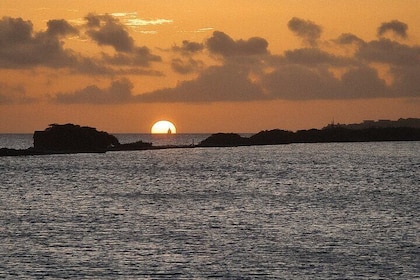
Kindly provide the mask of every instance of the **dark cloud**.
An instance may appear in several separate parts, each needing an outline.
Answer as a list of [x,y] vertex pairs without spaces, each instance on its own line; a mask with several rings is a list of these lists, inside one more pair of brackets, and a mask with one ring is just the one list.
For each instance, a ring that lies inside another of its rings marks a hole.
[[285,51],[284,56],[288,63],[292,63],[308,65],[312,65],[316,66],[317,65],[324,64],[334,66],[348,66],[354,63],[352,59],[344,57],[337,56],[321,50],[317,48],[304,48],[300,49],[297,49],[289,51]]
[[188,41],[189,40],[184,40],[181,46],[176,46],[172,47],[172,50],[176,52],[179,52],[186,55],[200,52],[204,49],[204,45],[200,43]]
[[[109,15],[96,15],[90,14],[85,18],[88,22],[87,27],[88,25],[89,29],[86,33],[99,45],[103,45],[112,46],[116,51],[127,52],[132,52],[135,46],[134,44],[134,40],[129,34],[124,25],[123,25],[116,19]],[[101,25],[102,21],[104,23]]]
[[[132,94],[133,84],[127,79],[114,80],[108,88],[101,88],[94,85],[71,92],[55,94],[53,101],[61,103],[117,104],[135,102],[220,102],[280,99],[291,100],[338,99],[392,97],[420,97],[420,46],[406,44],[382,37],[376,40],[365,41],[353,34],[345,33],[333,41],[334,52],[316,43],[321,35],[321,27],[312,22],[293,17],[288,24],[289,29],[302,38],[309,46],[300,49],[286,50],[282,54],[272,55],[268,49],[268,43],[264,38],[258,37],[235,40],[223,32],[216,31],[202,44],[185,40],[180,46],[175,46],[171,49],[178,57],[170,61],[172,70],[180,74],[198,73],[194,80],[179,82],[175,88],[167,88],[136,95]],[[64,49],[63,37],[75,34],[77,30],[64,20],[53,20],[48,22],[46,31],[34,32],[32,22],[6,17],[0,20],[0,67],[17,69],[38,66],[43,66],[55,68],[66,67],[72,72],[94,75],[149,75],[160,76],[164,74],[149,67],[151,63],[162,61],[161,57],[153,54],[149,48],[137,46],[125,27],[116,19],[109,15],[98,15],[90,14],[85,18],[86,24],[78,30],[86,30],[88,35],[99,45],[105,45],[114,48],[110,53],[105,51],[96,57],[86,57],[69,49]],[[0,102],[25,102],[29,100],[23,89],[0,85]],[[216,60],[217,66],[206,67],[202,61],[195,59],[199,56],[209,55]],[[408,27],[398,31],[394,23],[391,27],[383,24],[382,34],[392,31],[403,37]],[[221,55],[224,59],[218,60]]]
[[376,62],[385,63],[393,65],[416,65],[420,64],[420,46],[410,46],[393,41],[383,38],[383,39],[371,41],[365,44],[360,47],[356,54],[357,58],[365,60],[371,62]]
[[147,47],[136,47],[134,51],[130,53],[118,53],[111,56],[105,53],[102,54],[103,58],[106,62],[114,65],[141,66],[149,66],[151,62],[158,62],[162,60],[160,56],[153,55]]
[[[63,22],[58,23],[56,22],[50,23],[51,27],[50,31],[34,33],[32,22],[18,18],[3,17],[0,21],[0,64],[2,68],[23,68],[41,65],[57,68],[58,67],[64,67],[73,64],[77,58],[73,51],[63,49],[63,45],[59,40],[58,35],[62,35],[62,32],[70,32],[70,26]],[[61,29],[57,26],[61,24]]]
[[248,76],[249,72],[236,64],[226,64],[228,65],[208,67],[196,80],[182,82],[175,88],[158,90],[150,93],[140,95],[135,98],[139,102],[204,102],[227,101],[238,101],[257,100],[262,98],[262,89],[252,82]]
[[133,97],[132,92],[133,84],[127,79],[124,78],[119,80],[113,81],[109,88],[100,88],[94,85],[83,88],[85,89],[78,90],[74,92],[68,93],[59,93],[54,97],[54,101],[58,103],[71,104],[77,103],[100,104],[118,104],[131,102]]
[[378,77],[376,70],[367,66],[357,67],[348,71],[340,78],[335,77],[327,68],[311,68],[303,65],[289,64],[277,67],[275,71],[262,75],[253,81],[251,69],[245,69],[239,65],[230,64],[222,66],[215,66],[205,70],[197,79],[180,83],[176,88],[163,89],[137,96],[133,99],[137,102],[215,102],[238,101],[271,100],[279,99],[290,100],[319,100],[391,97],[391,90],[387,89],[384,81]]
[[339,98],[349,98],[347,99],[364,98],[387,97],[390,93],[389,89],[386,88],[386,84],[384,80],[380,79],[376,70],[370,67],[366,66],[362,66],[357,68],[351,69],[342,76],[341,81],[340,89],[336,93],[340,94]]
[[171,63],[171,66],[173,70],[174,71],[181,74],[187,74],[199,71],[200,70],[204,67],[204,63],[201,61],[192,59],[192,58],[185,60],[177,58],[178,59],[173,59]]
[[90,14],[84,18],[87,22],[88,30],[85,32],[99,45],[104,45],[113,47],[117,53],[111,56],[105,53],[102,54],[104,62],[114,65],[125,66],[141,66],[145,67],[150,65],[151,62],[158,62],[162,60],[160,56],[155,55],[151,53],[150,49],[145,46],[136,46],[133,38],[129,34],[126,27],[117,19],[109,15],[100,15]]
[[48,26],[47,33],[51,36],[63,36],[71,34],[75,35],[79,34],[79,30],[71,25],[66,21],[63,19],[59,20],[51,20],[47,22],[47,28]]
[[407,34],[408,26],[407,24],[397,20],[391,20],[393,21],[383,23],[378,27],[377,34],[378,36],[382,36],[389,31],[393,32],[393,33],[402,38],[405,39],[407,38]]
[[87,21],[86,26],[89,28],[99,28],[101,23],[101,20],[112,19],[110,16],[101,16],[91,13],[90,13],[85,17],[86,23]]
[[124,73],[140,75],[162,75],[155,71],[140,69],[136,67],[149,67],[151,62],[158,62],[162,60],[160,56],[153,54],[149,48],[136,46],[133,39],[129,36],[127,31],[116,19],[108,15],[99,16],[93,15],[86,16],[87,26],[87,31],[98,44],[111,45],[117,51],[114,55],[103,54],[101,58],[93,57],[87,57],[70,49],[65,49],[63,39],[67,36],[80,34],[80,30],[63,20],[51,20],[47,22],[47,29],[44,31],[34,32],[32,22],[17,18],[3,17],[0,21],[0,68],[13,69],[29,68],[39,66],[54,68],[67,68],[72,73],[80,73],[92,75],[114,75]]
[[2,48],[24,43],[29,42],[32,38],[33,24],[29,21],[25,21],[21,18],[17,18],[3,17],[0,21],[0,45]]
[[219,31],[215,31],[212,36],[206,41],[206,45],[210,52],[222,55],[226,57],[232,56],[243,55],[254,55],[267,54],[268,52],[267,48],[269,43],[264,39],[259,37],[254,37],[247,40],[239,40],[235,41],[225,33]]
[[268,74],[263,77],[263,85],[267,92],[270,99],[306,100],[315,99],[334,99],[336,94],[338,94],[339,84],[338,80],[334,78],[334,76],[324,68],[320,69],[313,69],[300,65],[295,65],[284,65],[279,67],[274,71]]
[[288,28],[298,36],[302,38],[303,39],[305,43],[309,44],[311,46],[315,46],[317,45],[317,41],[320,37],[322,32],[322,28],[318,25],[313,22],[308,20],[304,20],[296,17],[293,17],[288,23]]
[[361,45],[365,43],[364,41],[355,35],[350,33],[344,33],[341,35],[335,40],[334,41],[339,44],[343,45],[352,44],[356,44]]
[[390,72],[392,73],[394,80],[393,84],[390,87],[394,96],[420,97],[420,81],[419,77],[420,69],[420,63],[406,66],[397,66],[391,67]]
[[[276,99],[293,100],[314,100],[383,98],[398,97],[420,97],[420,79],[416,78],[420,70],[419,66],[420,52],[418,46],[410,46],[386,39],[377,40],[366,42],[355,35],[346,33],[335,40],[338,45],[354,44],[357,49],[353,54],[345,56],[335,55],[316,46],[305,48],[285,51],[283,55],[271,55],[267,54],[258,59],[251,60],[245,59],[230,59],[225,61],[223,65],[211,67],[200,72],[197,79],[180,83],[175,88],[163,89],[135,97],[136,102],[202,102],[268,100]],[[207,42],[208,49],[213,53],[223,54],[227,58],[239,53],[236,42],[227,35],[221,32],[215,32]],[[394,80],[386,82],[371,64],[377,62],[387,65]],[[183,69],[184,61],[174,59],[173,64]],[[305,36],[313,41],[320,36]],[[340,74],[334,73],[338,69]],[[317,25],[310,23],[312,27]]]

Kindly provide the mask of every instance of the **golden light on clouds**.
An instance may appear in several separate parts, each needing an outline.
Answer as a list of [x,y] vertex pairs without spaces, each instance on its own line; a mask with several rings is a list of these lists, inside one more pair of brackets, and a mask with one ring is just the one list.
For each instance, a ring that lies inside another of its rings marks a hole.
[[[334,118],[337,122],[357,122],[367,119],[384,119],[420,117],[420,81],[417,76],[420,70],[420,23],[415,0],[399,1],[383,0],[361,1],[332,1],[327,5],[322,5],[317,1],[225,1],[217,0],[143,1],[59,1],[45,0],[41,2],[34,1],[29,5],[23,1],[2,0],[0,6],[0,78],[0,132],[32,132],[35,125],[39,130],[51,123],[64,122],[77,122],[83,125],[100,126],[103,130],[125,132],[149,132],[151,121],[160,118],[177,119],[188,132],[206,132],[231,131],[236,128],[243,132],[253,132],[273,128],[297,129],[323,126]],[[388,104],[394,104],[391,111]]]

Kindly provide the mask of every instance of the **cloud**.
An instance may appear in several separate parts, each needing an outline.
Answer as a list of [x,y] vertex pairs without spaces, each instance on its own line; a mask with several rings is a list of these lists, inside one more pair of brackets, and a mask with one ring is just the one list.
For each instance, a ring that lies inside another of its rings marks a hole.
[[47,22],[48,30],[47,28],[47,33],[51,36],[63,36],[71,34],[75,35],[79,34],[79,30],[71,25],[66,21],[63,19],[59,20],[51,20]]
[[[304,39],[311,43],[312,47],[291,50],[287,50],[281,55],[270,55],[267,49],[268,44],[254,45],[251,40],[234,40],[225,33],[217,31],[207,40],[205,45],[212,54],[219,54],[227,58],[222,65],[202,69],[196,79],[179,83],[175,88],[162,89],[136,96],[134,100],[138,102],[215,102],[265,100],[281,99],[286,100],[321,100],[381,98],[404,97],[420,97],[420,79],[416,78],[420,70],[419,66],[420,52],[419,46],[411,46],[393,41],[384,38],[365,42],[356,35],[345,33],[335,40],[337,46],[345,49],[346,45],[351,44],[356,48],[355,52],[345,55],[338,55],[324,50],[315,44],[320,35],[320,28],[314,23],[293,18],[291,22],[294,30],[298,30]],[[388,83],[379,74],[378,69],[373,65],[379,63],[389,67],[392,78]],[[179,72],[189,72],[186,62],[178,59],[172,62]],[[238,59],[230,59],[238,55],[243,55]],[[245,54],[255,59],[246,59]],[[264,42],[264,38],[259,38],[259,42]]]
[[376,70],[368,66],[361,66],[356,68],[351,69],[342,76],[339,90],[337,92],[340,98],[354,99],[359,98],[389,97],[390,93],[389,89],[386,88],[386,84],[384,80],[380,79]]
[[108,88],[100,88],[94,85],[92,85],[76,91],[68,93],[57,93],[53,99],[56,103],[71,104],[83,103],[92,104],[118,104],[131,102],[133,97],[132,92],[133,84],[127,79],[123,78],[115,81],[114,80]]
[[0,21],[0,64],[2,68],[25,68],[40,65],[56,68],[63,67],[73,64],[77,57],[74,52],[64,49],[58,37],[64,34],[76,31],[66,21],[55,21],[49,22],[49,29],[45,32],[34,32],[32,23],[29,21],[25,21],[21,18],[17,18],[3,17]]
[[382,36],[389,31],[391,31],[396,35],[404,39],[408,38],[407,37],[408,24],[407,26],[407,24],[397,20],[391,20],[393,21],[383,23],[378,27],[377,34],[379,37]]
[[360,47],[356,54],[357,58],[365,60],[369,62],[375,62],[386,63],[392,65],[418,65],[420,62],[420,46],[410,46],[403,44],[384,38],[381,39],[370,41]]
[[419,64],[415,64],[402,67],[392,67],[390,71],[393,75],[394,79],[394,83],[391,85],[391,89],[394,96],[420,97],[420,81],[419,77],[420,69],[420,62]]
[[252,82],[248,76],[249,72],[236,64],[229,64],[221,66],[213,66],[208,68],[195,80],[182,82],[175,88],[164,89],[140,95],[136,97],[136,102],[204,102],[227,101],[244,101],[261,99],[262,95],[261,88]]
[[276,70],[268,74],[263,77],[263,85],[266,89],[271,100],[272,99],[303,100],[333,98],[339,87],[338,81],[334,78],[332,74],[324,69],[324,70],[311,69],[302,65],[286,65],[288,64],[276,68]]
[[343,74],[341,79],[334,76],[328,69],[321,67],[315,68],[294,64],[287,64],[279,66],[272,72],[260,75],[254,80],[252,68],[244,69],[240,64],[229,64],[227,65],[210,67],[201,73],[197,79],[180,83],[177,87],[159,90],[136,96],[134,100],[138,102],[181,102],[185,103],[243,101],[268,100],[282,99],[287,100],[316,100],[390,97],[391,93],[383,80],[379,78],[376,70],[366,66],[356,67]]
[[288,23],[288,28],[298,36],[302,38],[303,39],[305,43],[309,44],[311,46],[315,46],[317,45],[317,41],[320,37],[322,32],[322,28],[318,25],[313,22],[308,20],[304,20],[296,17],[293,17]]
[[137,13],[138,12],[122,12],[118,13],[113,13],[110,15],[116,18],[121,18],[124,24],[128,26],[141,26],[156,25],[160,25],[169,23],[173,23],[173,20],[169,19],[162,19],[164,18],[158,19],[144,19],[138,18]]
[[89,14],[86,18],[88,29],[86,32],[98,45],[102,46],[104,45],[113,47],[116,52],[118,53],[113,56],[103,53],[103,58],[105,62],[115,65],[138,66],[149,66],[151,62],[158,62],[162,60],[160,56],[155,55],[151,53],[150,49],[145,46],[140,47],[135,45],[135,41],[129,34],[126,28],[118,19],[113,17],[110,15],[101,15]]
[[151,62],[158,62],[162,61],[161,56],[153,55],[147,47],[136,47],[134,51],[128,54],[126,53],[117,53],[111,56],[105,53],[102,53],[103,60],[110,64],[114,65],[127,66],[149,66]]
[[288,63],[302,64],[307,65],[315,65],[325,64],[333,66],[349,66],[355,62],[351,58],[341,57],[316,48],[301,48],[303,49],[298,49],[285,51],[284,56]]
[[268,53],[267,46],[268,48],[268,43],[265,39],[258,37],[254,37],[247,40],[239,40],[235,41],[225,33],[218,31],[214,31],[213,36],[206,40],[206,45],[209,51],[215,54],[219,54],[225,57],[243,55],[241,56],[252,55],[259,55]]
[[354,44],[361,45],[365,43],[364,41],[355,35],[350,33],[344,33],[341,35],[335,40],[334,41],[339,44],[343,45]]
[[[99,45],[106,45],[111,46],[117,51],[128,52],[132,52],[134,48],[134,40],[129,34],[125,27],[115,18],[109,15],[97,15],[89,14],[86,18],[88,23],[87,25],[90,29],[86,33]],[[102,21],[104,23],[101,25]]]
[[191,73],[196,72],[204,68],[204,63],[201,61],[190,58],[186,60],[185,60],[177,58],[172,60],[171,64],[172,70],[180,74],[187,74]]
[[27,96],[25,89],[22,85],[15,85],[13,86],[3,83],[0,82],[0,105],[20,104],[31,103],[35,101],[35,98]]
[[[108,15],[99,15],[89,14],[85,19],[86,25],[77,27],[62,19],[47,21],[47,30],[35,32],[32,23],[19,18],[3,17],[0,21],[0,68],[7,69],[14,69],[31,68],[39,66],[54,68],[67,68],[70,73],[79,73],[93,75],[114,75],[123,73],[141,75],[162,75],[156,71],[144,69],[138,69],[138,67],[150,67],[151,62],[158,62],[162,61],[161,57],[152,53],[148,47],[136,46],[134,40],[118,20]],[[64,48],[66,37],[80,34],[84,27],[98,45],[111,45],[117,52],[111,55],[103,52],[101,56],[85,56],[69,48]]]
[[[215,31],[202,43],[185,40],[169,49],[175,57],[170,57],[168,61],[173,71],[179,74],[197,73],[192,80],[179,82],[174,88],[163,88],[150,92],[133,94],[133,83],[125,78],[115,80],[106,88],[93,85],[73,91],[56,93],[52,99],[54,102],[66,104],[74,103],[107,104],[165,102],[221,102],[281,99],[286,100],[298,100],[409,97],[420,97],[420,80],[417,75],[420,71],[420,46],[403,43],[380,36],[377,40],[365,41],[352,33],[344,33],[327,46],[323,44],[317,44],[322,32],[321,27],[313,22],[293,17],[288,24],[289,29],[303,39],[306,45],[302,48],[287,50],[279,54],[270,54],[268,41],[261,37],[235,39],[221,31]],[[16,69],[43,66],[52,68],[67,67],[70,73],[80,73],[94,75],[108,75],[113,78],[117,75],[146,75],[161,76],[165,74],[152,68],[151,63],[163,61],[161,57],[154,54],[147,46],[138,46],[130,35],[126,26],[112,15],[89,14],[85,17],[84,25],[73,26],[64,20],[52,20],[47,23],[47,30],[35,32],[30,21],[6,17],[0,20],[0,67]],[[88,57],[69,49],[64,49],[64,40],[66,36],[81,34],[85,31],[95,44],[109,46],[112,50],[102,48],[96,56]],[[0,102],[25,102],[29,100],[23,89],[0,84]],[[408,27],[399,31],[396,27],[383,24],[383,34],[390,31],[405,35]],[[202,58],[207,55],[208,59]]]
[[200,43],[188,41],[189,40],[184,40],[181,46],[173,46],[172,49],[173,51],[178,52],[185,55],[192,54],[200,52],[204,49],[204,45]]

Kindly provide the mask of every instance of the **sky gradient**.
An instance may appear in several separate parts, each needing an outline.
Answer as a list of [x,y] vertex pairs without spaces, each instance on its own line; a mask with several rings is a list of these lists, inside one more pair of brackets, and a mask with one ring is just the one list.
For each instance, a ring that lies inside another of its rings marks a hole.
[[420,116],[420,3],[416,0],[392,1],[388,0],[354,1],[216,1],[175,0],[171,1],[37,1],[1,0],[0,8],[0,133],[30,132],[43,129],[51,123],[72,123],[91,126],[110,132],[149,132],[153,123],[161,119],[166,119],[174,123],[179,133],[248,132],[277,128],[292,130],[323,127],[332,121],[343,123],[361,122],[366,119],[394,119]]

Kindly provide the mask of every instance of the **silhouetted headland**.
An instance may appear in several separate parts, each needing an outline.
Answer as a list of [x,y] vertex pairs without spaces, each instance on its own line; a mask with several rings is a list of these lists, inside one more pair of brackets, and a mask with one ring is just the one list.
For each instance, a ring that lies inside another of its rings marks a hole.
[[262,131],[248,138],[232,133],[218,133],[212,135],[198,144],[199,147],[224,147],[241,146],[264,145],[273,145],[297,143],[316,143],[339,142],[370,142],[393,141],[420,141],[420,119],[412,118],[400,119],[396,121],[386,120],[372,121],[374,120],[366,120],[359,124],[336,124],[332,123],[321,129],[300,130],[295,132],[277,129]]
[[420,129],[403,127],[393,128],[385,128],[349,129],[341,127],[331,127],[319,130],[317,129],[301,130],[295,132],[276,129],[266,131],[262,131],[248,138],[236,134],[228,133],[220,133],[212,135],[198,144],[199,147],[222,147],[243,146],[266,145],[273,145],[297,143],[316,143],[339,142],[370,142],[393,141],[420,141]]
[[58,125],[60,124],[51,124],[48,128],[43,131],[35,131],[33,136],[34,144],[34,150],[38,151],[51,152],[106,152],[111,147],[118,146],[120,141],[114,136],[102,131],[98,131],[94,128],[90,127],[82,127],[78,125],[70,124]]
[[94,128],[72,124],[52,124],[43,131],[35,131],[33,136],[34,146],[27,149],[16,149],[0,148],[0,156],[40,155],[66,153],[103,153],[109,151],[124,151],[179,148],[210,147],[229,147],[240,146],[273,145],[299,143],[355,142],[405,141],[420,141],[420,119],[401,119],[397,121],[382,120],[378,121],[365,121],[361,124],[342,125],[333,123],[321,129],[300,130],[295,132],[278,129],[262,131],[249,137],[244,137],[235,133],[219,133],[213,134],[196,145],[154,146],[150,143],[139,141],[121,145],[116,137],[106,132],[98,131]]
[[8,149],[4,148],[0,149],[0,156],[36,155],[68,153],[102,153],[113,150],[137,150],[150,148],[153,144],[140,141],[132,143],[124,144],[120,144],[116,137],[106,132],[96,130],[95,128],[70,124],[66,124],[62,125],[58,124],[52,124],[43,131],[35,131],[33,135],[34,146],[27,149]]

